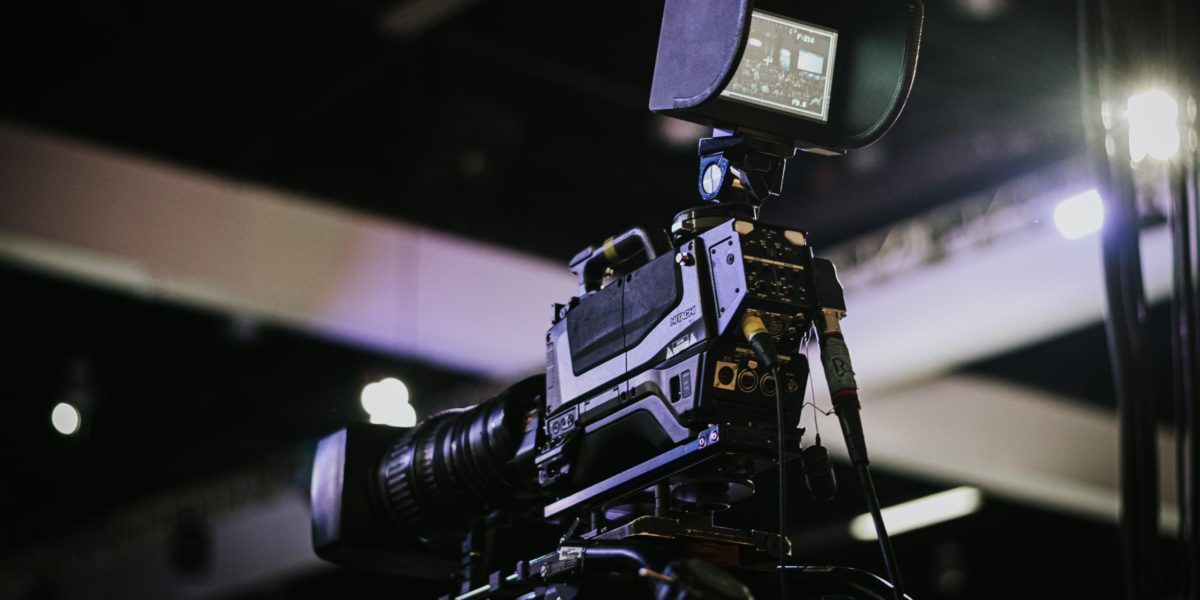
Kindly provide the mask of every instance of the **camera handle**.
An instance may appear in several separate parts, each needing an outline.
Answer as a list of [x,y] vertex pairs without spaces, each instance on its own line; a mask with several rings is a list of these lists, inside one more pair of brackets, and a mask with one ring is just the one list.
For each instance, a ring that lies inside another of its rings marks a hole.
[[[599,290],[602,286],[604,278],[619,267],[624,267],[624,272],[632,271],[632,267],[639,266],[673,249],[671,241],[662,230],[643,226],[636,226],[606,240],[598,246],[589,246],[575,255],[570,262],[570,271],[580,278],[580,296]],[[632,260],[641,258],[641,262],[633,263]]]
[[[676,217],[672,232],[676,238],[690,236],[731,217],[757,219],[759,208],[768,199],[779,195],[782,189],[787,159],[794,155],[795,150],[792,146],[761,138],[739,135],[717,129],[713,136],[699,140],[698,150],[701,157],[698,187],[702,199],[719,204],[685,211]],[[672,239],[656,227],[636,226],[620,234],[611,237],[598,246],[589,246],[575,255],[570,262],[570,271],[579,278],[581,296],[597,291],[603,287],[605,277],[625,273],[673,249]]]

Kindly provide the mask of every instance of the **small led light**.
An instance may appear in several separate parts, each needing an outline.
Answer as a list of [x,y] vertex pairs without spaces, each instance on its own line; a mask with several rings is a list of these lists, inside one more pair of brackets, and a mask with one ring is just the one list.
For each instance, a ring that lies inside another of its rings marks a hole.
[[[895,535],[962,517],[978,511],[982,505],[982,493],[978,488],[963,486],[882,509],[883,519],[889,535]],[[862,514],[850,522],[850,533],[856,540],[869,541],[877,538],[873,520],[870,514]]]
[[81,423],[81,415],[77,408],[70,404],[66,403],[59,403],[53,408],[51,416],[51,422],[54,428],[60,433],[64,435],[71,435],[77,432]]
[[1161,90],[1150,90],[1130,97],[1127,104],[1127,116],[1129,128],[1129,142],[1131,159],[1135,162],[1140,162],[1148,155],[1160,160],[1167,160],[1176,155],[1180,146],[1180,133],[1178,125],[1179,112],[1178,103],[1170,94]]
[[416,425],[417,419],[415,409],[409,402],[409,392],[404,383],[397,379],[389,377],[365,386],[361,395],[361,404],[370,417],[370,423],[389,425],[396,427],[411,427]]
[[1100,230],[1104,221],[1104,209],[1102,200],[1097,190],[1090,190],[1061,201],[1055,208],[1053,217],[1056,226],[1062,235],[1068,239],[1076,239]]

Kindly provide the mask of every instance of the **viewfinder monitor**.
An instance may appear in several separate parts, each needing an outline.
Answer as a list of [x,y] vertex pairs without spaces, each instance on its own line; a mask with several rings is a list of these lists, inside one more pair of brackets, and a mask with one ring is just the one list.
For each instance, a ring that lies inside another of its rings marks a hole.
[[835,31],[755,9],[752,15],[746,47],[734,75],[721,93],[725,98],[824,122],[828,120],[838,35]]

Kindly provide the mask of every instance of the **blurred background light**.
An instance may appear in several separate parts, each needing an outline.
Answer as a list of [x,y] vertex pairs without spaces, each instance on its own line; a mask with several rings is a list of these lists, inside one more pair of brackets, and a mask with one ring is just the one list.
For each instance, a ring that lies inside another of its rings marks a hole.
[[1100,230],[1104,220],[1104,211],[1102,199],[1096,190],[1090,190],[1062,200],[1055,208],[1053,217],[1056,226],[1062,235],[1068,239],[1076,239]]
[[361,404],[370,417],[370,423],[381,424],[397,427],[413,427],[417,421],[415,409],[409,402],[409,392],[406,385],[396,378],[389,377],[365,386],[361,395]]
[[[963,486],[882,509],[882,514],[889,534],[894,536],[906,532],[963,517],[978,511],[982,505],[982,493],[977,487]],[[850,533],[856,539],[862,541],[877,540],[874,524],[870,514],[863,514],[850,521]]]
[[1127,103],[1127,115],[1129,127],[1129,140],[1131,159],[1136,162],[1143,160],[1148,155],[1160,160],[1170,159],[1178,152],[1180,144],[1180,134],[1178,124],[1179,111],[1177,101],[1168,93],[1161,90],[1151,90],[1132,95]]
[[80,413],[76,407],[67,403],[59,403],[53,408],[51,416],[51,421],[54,428],[60,433],[64,435],[71,435],[78,431],[81,423],[81,417]]
[[1011,0],[950,0],[948,4],[954,12],[963,17],[979,21],[989,21],[1004,15],[1011,7]]

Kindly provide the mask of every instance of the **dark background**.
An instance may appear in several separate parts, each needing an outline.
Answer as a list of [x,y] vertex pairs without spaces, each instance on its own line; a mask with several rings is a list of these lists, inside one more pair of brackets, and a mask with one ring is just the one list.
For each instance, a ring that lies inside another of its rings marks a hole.
[[[186,166],[336,201],[350,208],[436,227],[561,261],[637,221],[664,223],[694,201],[696,159],[692,140],[673,141],[663,132],[679,128],[647,113],[661,2],[596,3],[478,0],[407,35],[388,30],[388,16],[406,3],[365,0],[298,0],[287,2],[0,2],[0,118]],[[357,396],[364,384],[389,374],[405,380],[417,400],[475,380],[470,376],[335,344],[262,324],[134,298],[5,266],[0,269],[0,326],[7,350],[2,369],[6,410],[0,424],[0,556],[18,557],[32,544],[60,538],[152,493],[306,447],[322,434],[362,417]],[[799,157],[790,168],[784,199],[766,208],[766,219],[803,225],[823,246],[848,239],[1082,151],[1073,2],[929,0],[927,30],[916,86],[906,111],[888,138],[862,153],[843,158]],[[982,513],[897,538],[896,545],[915,598],[1117,597],[1119,580],[1115,527],[989,498]],[[1041,386],[1102,406],[1113,406],[1102,327],[1096,326],[972,366],[968,370]],[[242,598],[404,597],[409,584],[385,576],[337,570],[282,582]],[[881,571],[874,545],[837,539],[808,558]],[[48,409],[65,397],[82,398],[89,418],[80,436],[62,437],[49,428]],[[844,492],[832,506],[807,505],[799,521],[814,531],[862,512],[857,495]],[[884,472],[878,485],[885,506],[946,487]],[[765,476],[758,497],[734,515],[750,525],[766,513],[775,483]],[[1052,371],[1046,357],[1071,356]],[[1166,339],[1156,340],[1155,351],[1166,357]],[[1153,316],[1163,326],[1168,316],[1160,307]]]

